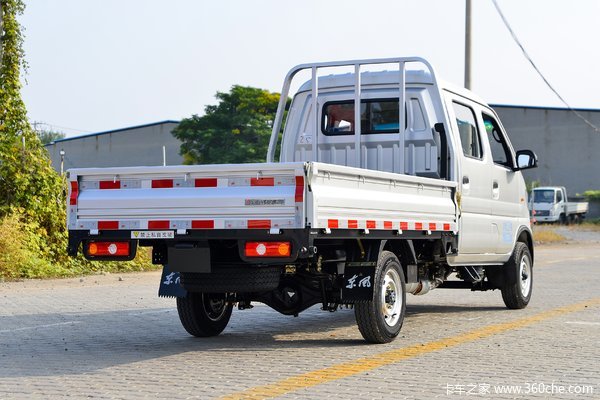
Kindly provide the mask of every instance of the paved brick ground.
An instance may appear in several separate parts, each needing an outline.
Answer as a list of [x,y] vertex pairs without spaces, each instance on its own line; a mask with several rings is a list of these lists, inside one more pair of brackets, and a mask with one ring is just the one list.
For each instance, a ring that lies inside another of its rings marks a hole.
[[[161,299],[156,296],[159,273],[120,275],[97,276],[80,279],[0,283],[0,398],[53,398],[60,397],[110,399],[161,398],[214,398],[300,374],[384,352],[452,337],[491,325],[527,317],[548,310],[600,297],[600,247],[596,242],[537,248],[534,281],[534,296],[527,310],[513,311],[505,310],[499,292],[474,293],[461,290],[437,290],[425,296],[409,296],[407,317],[400,338],[389,345],[365,345],[356,327],[352,309],[329,314],[314,307],[296,318],[282,316],[260,304],[251,310],[235,311],[230,324],[220,337],[205,339],[191,338],[180,326],[173,299]],[[405,398],[600,398],[600,306],[596,305],[435,352],[427,353],[345,378],[294,391],[282,397],[303,399],[324,398],[398,399]],[[552,384],[556,386],[591,385],[595,394],[481,394],[471,394],[490,385],[520,385],[525,392],[527,384]]]

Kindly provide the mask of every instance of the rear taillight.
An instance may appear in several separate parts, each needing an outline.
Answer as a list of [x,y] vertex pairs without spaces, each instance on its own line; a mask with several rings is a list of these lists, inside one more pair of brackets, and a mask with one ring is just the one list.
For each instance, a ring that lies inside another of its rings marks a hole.
[[290,242],[246,242],[245,247],[245,257],[262,257],[266,258],[275,257],[290,257],[291,251],[291,246]]
[[71,181],[70,184],[71,188],[70,189],[69,202],[70,206],[77,205],[78,189],[78,182],[76,181]]
[[130,254],[130,242],[120,242],[116,241],[112,242],[91,242],[87,243],[87,254],[92,257],[128,257]]

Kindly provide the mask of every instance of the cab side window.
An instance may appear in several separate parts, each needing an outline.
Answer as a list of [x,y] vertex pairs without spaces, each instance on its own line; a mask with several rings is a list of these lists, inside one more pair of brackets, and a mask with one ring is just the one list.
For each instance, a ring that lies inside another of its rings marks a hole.
[[482,117],[490,146],[493,160],[495,164],[501,165],[510,168],[512,167],[512,159],[510,151],[503,134],[495,118],[485,113],[482,113]]
[[483,155],[482,150],[481,141],[478,130],[474,112],[470,107],[459,103],[453,102],[453,106],[459,131],[463,151],[465,156],[474,158],[481,159]]
[[557,191],[557,201],[555,202],[559,203],[563,201],[562,191],[561,193],[561,191]]

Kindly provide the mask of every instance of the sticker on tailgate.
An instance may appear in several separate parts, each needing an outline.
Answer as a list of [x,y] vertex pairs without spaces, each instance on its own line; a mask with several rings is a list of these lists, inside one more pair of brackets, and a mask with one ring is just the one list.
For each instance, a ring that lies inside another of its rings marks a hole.
[[131,238],[134,239],[170,239],[174,238],[174,231],[170,230],[165,231],[131,231]]
[[245,205],[248,206],[266,206],[281,205],[285,205],[285,199],[245,199]]

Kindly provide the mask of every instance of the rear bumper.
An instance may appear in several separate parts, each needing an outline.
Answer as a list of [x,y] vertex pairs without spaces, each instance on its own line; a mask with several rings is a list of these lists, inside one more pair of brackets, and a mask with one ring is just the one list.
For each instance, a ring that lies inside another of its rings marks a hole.
[[[275,260],[282,263],[294,261],[299,258],[308,258],[311,244],[309,229],[299,229],[279,230],[277,233],[262,229],[246,229],[240,230],[228,229],[226,230],[187,230],[184,235],[175,233],[174,238],[164,239],[136,239],[141,247],[174,247],[183,243],[206,242],[210,240],[234,240],[243,245],[247,241],[289,241],[292,246],[290,258]],[[68,252],[69,256],[77,256],[81,243],[93,240],[97,241],[124,240],[135,240],[131,230],[111,230],[101,231],[93,235],[87,230],[69,230]],[[244,260],[249,262],[264,263],[272,260],[262,258],[255,260]],[[153,260],[158,264],[164,264],[159,260]]]
[[536,222],[555,222],[559,220],[559,217],[557,216],[536,216],[538,215],[534,216]]

